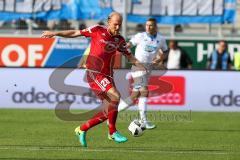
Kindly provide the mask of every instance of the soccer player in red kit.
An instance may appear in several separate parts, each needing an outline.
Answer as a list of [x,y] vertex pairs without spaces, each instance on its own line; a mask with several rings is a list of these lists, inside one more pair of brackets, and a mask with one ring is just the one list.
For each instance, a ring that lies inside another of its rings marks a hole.
[[119,103],[120,99],[120,95],[115,86],[113,79],[113,61],[117,51],[121,53],[129,59],[129,61],[141,69],[145,71],[144,67],[127,49],[126,43],[123,37],[119,33],[122,23],[122,16],[116,12],[112,12],[108,17],[108,22],[107,26],[98,25],[82,30],[72,30],[55,32],[47,31],[43,31],[42,37],[47,38],[51,38],[55,36],[65,37],[70,38],[81,36],[90,37],[91,39],[90,51],[88,57],[87,57],[85,66],[87,70],[87,80],[91,88],[95,93],[102,101],[104,105],[103,110],[98,113],[85,123],[75,129],[76,135],[77,135],[82,146],[87,147],[86,136],[87,131],[91,128],[103,122],[108,119],[109,134],[108,138],[115,141],[119,143],[127,141],[127,138],[119,133],[116,128],[116,123],[118,112],[117,107]]

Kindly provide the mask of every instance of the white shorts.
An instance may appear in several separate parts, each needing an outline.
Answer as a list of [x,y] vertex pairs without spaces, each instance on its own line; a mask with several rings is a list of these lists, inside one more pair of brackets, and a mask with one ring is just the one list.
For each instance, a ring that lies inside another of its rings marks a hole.
[[134,82],[133,86],[133,90],[138,90],[143,87],[146,87],[148,84],[149,77],[150,75],[150,71],[152,70],[150,70],[146,73],[147,72],[140,71],[136,68],[138,67],[133,66],[132,69],[132,70],[131,74]]

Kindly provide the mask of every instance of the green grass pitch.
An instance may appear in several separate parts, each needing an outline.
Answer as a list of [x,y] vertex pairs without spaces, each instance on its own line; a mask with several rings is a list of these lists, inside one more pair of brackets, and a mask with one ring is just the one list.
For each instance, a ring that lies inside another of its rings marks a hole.
[[[140,137],[132,137],[127,129],[127,127],[130,122],[129,116],[131,117],[137,113],[128,111],[128,117],[123,113],[119,114],[119,119],[117,123],[118,128],[124,135],[128,135],[129,140],[127,143],[117,144],[107,139],[107,129],[106,122],[92,129],[88,133],[87,137],[89,148],[81,148],[74,134],[75,127],[82,122],[69,122],[63,121],[57,118],[53,110],[22,110],[0,109],[0,160],[28,160],[32,159],[45,160],[132,160],[158,160],[162,159],[167,160],[227,160],[240,159],[240,113],[215,113],[211,112],[207,113],[197,112],[162,112],[158,114],[151,112],[150,115],[155,115],[155,119],[157,126],[155,130],[144,131],[144,135]],[[176,115],[180,116],[177,119]]]

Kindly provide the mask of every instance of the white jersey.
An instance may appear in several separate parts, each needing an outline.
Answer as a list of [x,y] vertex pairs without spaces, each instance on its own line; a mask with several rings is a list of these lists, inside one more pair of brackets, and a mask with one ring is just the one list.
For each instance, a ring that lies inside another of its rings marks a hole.
[[160,49],[164,52],[168,49],[165,38],[159,33],[158,32],[156,36],[149,35],[148,33],[145,32],[139,33],[132,37],[130,41],[135,47],[136,45],[135,56],[140,62],[145,63],[151,63],[158,53],[159,48]]

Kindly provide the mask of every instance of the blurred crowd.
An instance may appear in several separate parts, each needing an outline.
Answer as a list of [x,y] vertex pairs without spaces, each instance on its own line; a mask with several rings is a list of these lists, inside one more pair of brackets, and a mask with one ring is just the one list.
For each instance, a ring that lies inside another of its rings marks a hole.
[[[0,21],[0,29],[27,30],[30,24],[33,30],[40,30],[38,31],[47,30],[58,30],[81,29],[85,29],[87,26],[85,22],[81,22],[77,23],[77,26],[72,24],[72,21],[64,20],[59,20],[45,21],[40,19],[30,20],[26,20],[21,19],[7,22]],[[227,50],[227,42],[223,40],[219,41],[216,49],[210,54],[209,53],[206,69],[213,70],[240,70],[240,52],[234,53],[232,58]],[[179,46],[177,41],[173,40],[169,40],[168,44],[169,50],[169,54],[166,60],[162,65],[168,69],[192,69],[193,62],[191,58],[185,50]],[[145,24],[136,24],[134,33],[141,32],[145,31]],[[183,32],[183,26],[181,25],[174,25],[174,32]],[[105,24],[101,20],[98,24]]]
[[49,29],[60,30],[70,29],[72,28],[71,24],[72,23],[67,20],[58,20],[46,21],[39,19],[32,20],[28,19],[17,19],[19,20],[7,21],[8,22],[1,21],[0,24],[0,29],[9,29],[24,30],[28,29],[31,26],[33,29],[38,30],[45,30]]
[[[217,45],[217,48],[211,53],[210,53],[208,57],[206,69],[211,70],[240,70],[240,52],[235,52],[233,57],[232,59],[230,54],[227,50],[227,42],[223,40],[220,40]],[[178,45],[177,41],[173,40],[169,40],[169,54],[167,60],[166,58],[165,67],[168,69],[192,69],[192,61],[189,55],[180,47]]]

